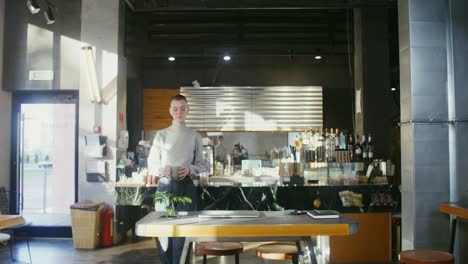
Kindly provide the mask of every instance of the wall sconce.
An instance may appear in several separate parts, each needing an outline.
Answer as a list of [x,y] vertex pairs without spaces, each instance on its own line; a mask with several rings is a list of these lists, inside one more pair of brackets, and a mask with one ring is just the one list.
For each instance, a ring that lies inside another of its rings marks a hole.
[[[48,6],[47,7],[43,13],[43,15],[47,25],[53,24],[55,21],[54,8],[56,12],[57,11],[55,6],[50,2],[46,0],[41,1]],[[31,14],[37,14],[41,9],[38,0],[27,0],[27,6]]]
[[101,102],[101,98],[99,86],[98,85],[96,69],[94,59],[93,50],[91,46],[86,46],[88,47],[82,47],[82,51],[85,58],[88,78],[88,82],[89,94],[91,102],[95,102],[96,103]]
[[39,12],[40,11],[40,7],[37,1],[38,0],[28,0],[27,3],[28,9],[30,10],[31,14],[35,14]]
[[48,6],[45,12],[43,13],[44,17],[45,20],[48,25],[53,24],[55,21],[55,17],[52,10],[51,5],[52,4],[48,3]]

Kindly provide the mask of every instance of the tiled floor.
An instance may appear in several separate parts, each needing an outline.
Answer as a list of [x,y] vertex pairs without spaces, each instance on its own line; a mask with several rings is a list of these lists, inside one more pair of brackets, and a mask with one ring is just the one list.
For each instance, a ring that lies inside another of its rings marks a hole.
[[[73,241],[70,239],[30,239],[30,247],[33,264],[88,264],[92,263],[101,264],[113,263],[124,264],[144,264],[151,263],[155,264],[160,263],[155,245],[152,239],[143,240],[133,243],[128,243],[116,246],[91,250],[78,250],[73,247]],[[247,250],[240,257],[240,263],[245,264],[262,263],[255,255],[255,244],[250,244],[246,246]],[[19,260],[29,262],[28,257],[28,253],[25,240],[15,242],[13,255]],[[10,254],[9,246],[4,245],[0,245],[0,263],[9,263]],[[217,258],[210,258],[207,263],[212,264],[217,263],[224,264],[234,263],[234,257],[219,257]],[[190,263],[202,263],[200,257],[196,257]],[[273,264],[278,263],[289,263],[291,262],[269,261]]]
[[[80,250],[74,249],[72,240],[66,239],[32,239],[30,242],[32,261],[35,264],[58,264],[71,263],[75,264],[94,263],[104,264],[111,263],[133,264],[160,263],[154,242],[150,239],[134,243],[130,243],[122,245],[92,250]],[[14,255],[19,257],[20,261],[29,261],[28,258],[26,243],[22,241],[15,245]],[[0,249],[0,263],[8,263],[9,259],[9,246],[2,246]],[[259,263],[255,256],[251,253],[241,255],[241,263]],[[223,262],[218,262],[219,259],[210,259],[207,263],[234,263],[231,259],[226,257]]]

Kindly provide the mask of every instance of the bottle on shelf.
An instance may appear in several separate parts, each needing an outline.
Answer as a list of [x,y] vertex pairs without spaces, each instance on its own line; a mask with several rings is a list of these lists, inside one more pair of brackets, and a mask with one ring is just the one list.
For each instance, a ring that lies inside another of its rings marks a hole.
[[373,160],[373,145],[371,139],[372,139],[371,137],[371,133],[369,133],[368,136],[367,153],[367,156],[370,164]]
[[359,137],[359,135],[356,135],[355,152],[355,161],[360,162],[362,161],[362,151],[360,142]]
[[335,150],[339,150],[340,148],[340,134],[338,129],[336,129],[335,138],[335,143],[334,141],[335,149]]
[[349,138],[347,147],[350,157],[350,161],[353,162],[355,161],[355,149],[353,137],[353,133],[351,131],[349,134]]
[[330,130],[330,133],[327,133],[327,161],[332,162],[335,160],[336,153],[335,152],[335,146],[336,138],[332,127]]
[[342,150],[346,150],[347,145],[346,143],[346,139],[345,132],[342,130],[340,134],[339,147]]
[[367,163],[367,158],[368,160],[367,153],[367,146],[366,137],[364,133],[363,133],[361,146],[362,160],[363,162]]
[[306,161],[309,162],[314,162],[315,160],[315,139],[315,132],[311,129],[308,133],[308,139],[309,137],[306,153]]
[[319,162],[325,162],[326,157],[325,146],[325,141],[322,127],[320,130],[321,131],[317,133],[317,145],[316,152],[317,158],[315,159]]

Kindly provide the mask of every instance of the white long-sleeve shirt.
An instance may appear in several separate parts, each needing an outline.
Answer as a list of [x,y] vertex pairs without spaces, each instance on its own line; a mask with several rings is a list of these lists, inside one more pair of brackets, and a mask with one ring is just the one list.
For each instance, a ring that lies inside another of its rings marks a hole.
[[183,166],[190,169],[190,177],[196,177],[204,168],[202,153],[202,139],[200,134],[187,126],[174,123],[169,127],[158,131],[154,138],[148,159],[148,173],[151,175],[160,175],[161,170],[165,165],[176,166]]

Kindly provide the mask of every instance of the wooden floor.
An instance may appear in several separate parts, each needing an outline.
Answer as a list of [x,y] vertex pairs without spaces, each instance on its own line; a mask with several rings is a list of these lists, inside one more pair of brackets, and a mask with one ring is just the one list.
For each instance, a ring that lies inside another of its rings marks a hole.
[[[33,264],[88,264],[92,263],[101,264],[115,263],[122,264],[147,264],[151,263],[155,264],[160,263],[155,244],[152,239],[141,240],[137,242],[124,244],[107,248],[101,248],[90,250],[78,250],[73,247],[73,241],[70,239],[36,239],[34,238],[29,240],[32,259]],[[16,259],[29,263],[26,241],[23,239],[16,242],[13,253]],[[247,250],[240,257],[240,264],[258,264],[262,262],[255,256],[255,245],[247,245]],[[9,263],[10,255],[9,245],[0,245],[0,263]],[[234,257],[213,257],[208,260],[209,264],[219,263],[222,264],[229,264],[234,263]],[[200,256],[193,258],[191,263],[202,263]],[[289,263],[291,262],[271,261],[269,263]],[[319,264],[327,264],[327,261],[319,261]]]

